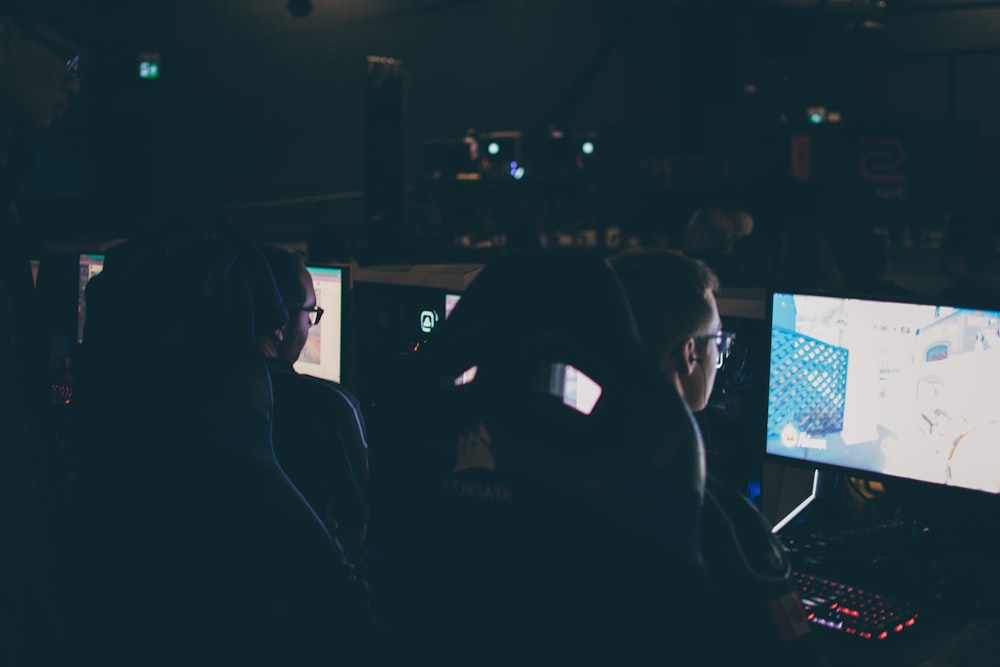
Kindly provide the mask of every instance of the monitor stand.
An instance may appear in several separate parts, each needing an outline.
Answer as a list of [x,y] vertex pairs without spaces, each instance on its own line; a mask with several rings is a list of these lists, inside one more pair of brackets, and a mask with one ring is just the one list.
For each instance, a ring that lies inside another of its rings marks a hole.
[[772,533],[777,533],[809,507],[818,497],[820,473],[819,470],[814,470],[812,477],[812,485],[809,494],[802,499],[801,502],[773,524]]
[[835,480],[835,475],[817,470],[768,462],[764,464],[761,485],[761,511],[772,527],[772,532],[777,533],[798,517],[820,498],[830,498],[831,486]]

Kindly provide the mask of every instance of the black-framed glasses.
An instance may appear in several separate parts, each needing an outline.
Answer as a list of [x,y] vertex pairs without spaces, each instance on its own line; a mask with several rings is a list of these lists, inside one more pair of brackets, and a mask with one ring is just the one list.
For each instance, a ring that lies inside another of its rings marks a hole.
[[732,348],[736,338],[735,333],[721,330],[712,334],[695,337],[698,340],[713,340],[718,351],[716,365],[716,369],[721,369]]
[[302,307],[300,310],[309,314],[310,325],[314,326],[319,324],[325,311],[322,307],[315,306],[310,308]]
[[65,61],[65,75],[67,79],[78,79],[80,76],[81,54],[54,40],[45,35],[29,24],[21,23],[16,23],[18,29],[26,35],[41,44],[55,56],[59,59]]

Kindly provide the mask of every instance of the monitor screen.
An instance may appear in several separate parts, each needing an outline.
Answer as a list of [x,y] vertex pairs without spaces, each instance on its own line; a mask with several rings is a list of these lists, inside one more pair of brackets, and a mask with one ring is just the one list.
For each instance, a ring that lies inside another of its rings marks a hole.
[[82,343],[83,339],[86,311],[86,304],[85,295],[86,287],[91,278],[98,274],[102,271],[105,257],[103,254],[80,254],[78,261],[78,306],[77,329],[77,342]]
[[770,345],[766,447],[766,457],[850,471],[861,478],[891,477],[998,494],[1000,488],[1000,408],[993,385],[1000,372],[1000,312],[925,303],[911,303],[775,291],[769,298]]
[[445,296],[445,306],[444,304],[445,320],[449,317],[454,308],[458,303],[461,298],[461,294],[451,293],[447,293]]
[[318,324],[310,328],[307,342],[294,366],[297,372],[318,377],[340,383],[342,378],[343,321],[345,293],[345,267],[306,266],[312,278],[318,306],[323,309],[323,315]]
[[587,415],[591,414],[603,391],[602,387],[594,380],[578,369],[568,364],[558,364],[561,368],[562,379],[561,396],[563,404]]

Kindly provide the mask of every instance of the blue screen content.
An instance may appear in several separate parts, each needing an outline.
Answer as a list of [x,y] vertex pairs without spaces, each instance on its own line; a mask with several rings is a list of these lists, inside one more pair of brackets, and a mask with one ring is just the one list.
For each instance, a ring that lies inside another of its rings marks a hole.
[[994,385],[1000,371],[1000,311],[789,293],[773,293],[771,306],[770,349],[766,449],[768,455],[848,469],[862,475],[869,473],[1000,494],[1000,402]]

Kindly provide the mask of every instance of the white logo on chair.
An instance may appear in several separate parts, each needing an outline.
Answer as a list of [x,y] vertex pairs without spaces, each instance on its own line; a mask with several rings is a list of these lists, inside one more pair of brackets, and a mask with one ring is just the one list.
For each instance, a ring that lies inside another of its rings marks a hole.
[[486,469],[493,472],[495,465],[495,461],[490,448],[490,436],[484,424],[480,423],[477,431],[470,431],[458,437],[456,449],[456,460],[453,472],[459,472],[471,469]]

